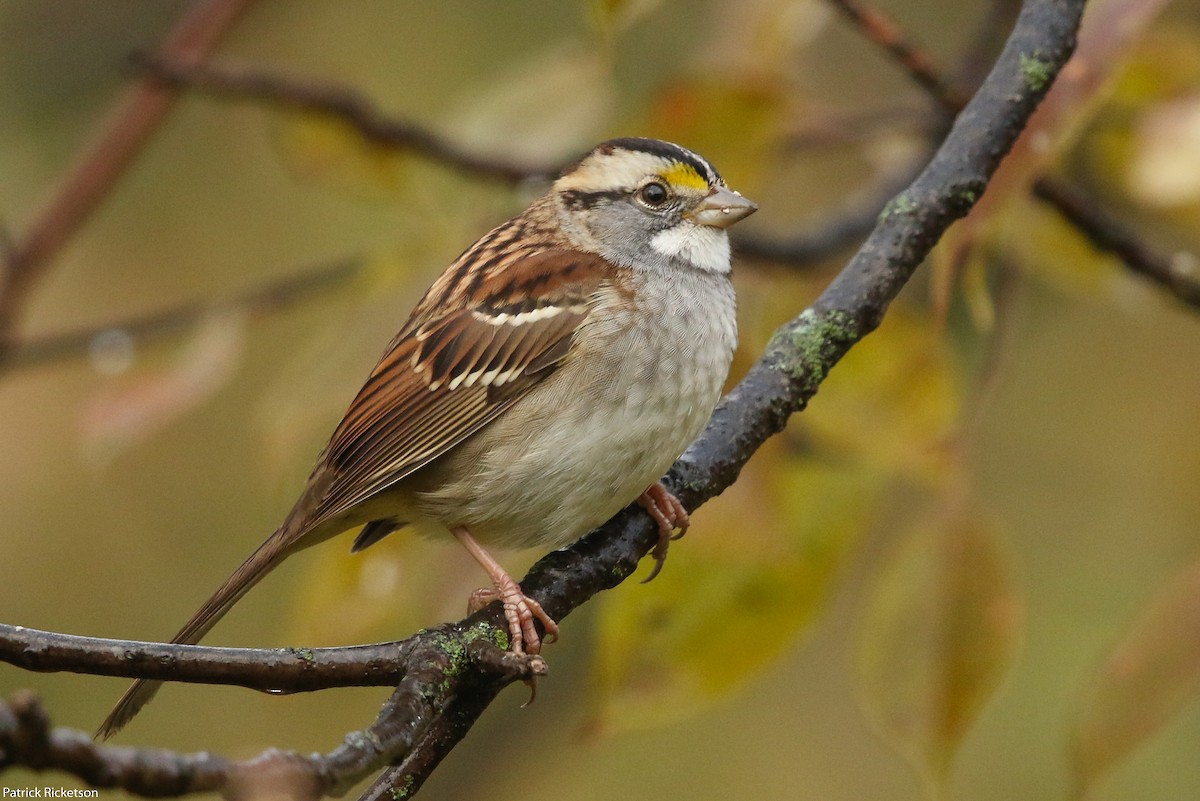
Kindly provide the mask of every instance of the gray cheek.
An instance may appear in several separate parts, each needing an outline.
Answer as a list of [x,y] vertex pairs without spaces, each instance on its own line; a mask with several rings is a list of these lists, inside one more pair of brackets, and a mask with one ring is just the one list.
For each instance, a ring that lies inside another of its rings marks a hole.
[[618,201],[592,212],[587,224],[591,234],[604,256],[616,263],[629,266],[644,265],[659,259],[649,244],[654,233],[671,225],[670,221],[655,217],[627,202]]

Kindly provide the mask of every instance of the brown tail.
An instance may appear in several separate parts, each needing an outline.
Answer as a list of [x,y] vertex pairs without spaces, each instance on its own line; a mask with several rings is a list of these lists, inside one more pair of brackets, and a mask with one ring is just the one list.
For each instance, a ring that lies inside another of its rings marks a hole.
[[[237,569],[188,621],[172,639],[173,644],[195,644],[256,584],[294,550],[295,542],[280,529],[271,536]],[[127,690],[98,729],[96,737],[103,740],[116,733],[136,715],[153,697],[162,685],[161,680],[136,680]]]

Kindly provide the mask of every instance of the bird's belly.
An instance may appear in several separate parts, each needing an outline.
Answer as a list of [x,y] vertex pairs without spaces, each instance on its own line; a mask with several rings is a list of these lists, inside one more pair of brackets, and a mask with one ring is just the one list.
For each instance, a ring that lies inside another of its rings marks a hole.
[[659,318],[653,331],[643,331],[624,348],[603,345],[610,358],[588,358],[581,354],[508,410],[500,419],[447,456],[445,474],[458,477],[449,483],[435,480],[419,501],[424,515],[446,526],[465,525],[481,542],[512,547],[563,545],[611,517],[662,476],[705,425],[718,398],[728,370],[736,335],[731,299],[727,324],[698,333],[688,319],[666,324]]

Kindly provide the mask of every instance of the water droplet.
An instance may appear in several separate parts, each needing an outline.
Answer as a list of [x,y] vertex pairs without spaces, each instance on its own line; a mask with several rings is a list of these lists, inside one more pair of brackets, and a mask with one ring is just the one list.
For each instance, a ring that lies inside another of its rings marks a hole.
[[124,329],[109,329],[93,337],[89,345],[89,358],[93,368],[98,372],[107,375],[118,375],[129,369],[133,364],[136,353],[136,344],[132,335]]

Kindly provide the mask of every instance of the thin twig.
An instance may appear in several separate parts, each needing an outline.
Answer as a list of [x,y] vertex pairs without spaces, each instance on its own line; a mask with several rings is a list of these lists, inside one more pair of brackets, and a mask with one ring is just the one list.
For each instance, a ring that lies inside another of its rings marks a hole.
[[561,164],[519,164],[500,157],[491,157],[469,152],[414,121],[385,115],[372,103],[361,95],[338,85],[324,84],[228,63],[219,65],[180,61],[164,53],[150,56],[138,55],[133,62],[144,69],[149,78],[175,89],[184,88],[222,98],[266,102],[299,111],[328,114],[351,126],[366,139],[384,146],[410,150],[438,162],[478,176],[496,179],[513,184],[533,180],[545,180],[555,175]]
[[794,150],[844,146],[874,139],[901,130],[919,134],[931,138],[945,133],[945,123],[930,120],[928,110],[906,106],[896,106],[807,120],[786,135],[782,142],[783,147]]
[[1037,180],[1033,187],[1034,196],[1049,205],[1086,237],[1097,249],[1113,254],[1132,270],[1154,282],[1184,303],[1196,309],[1200,309],[1200,259],[1196,254],[1183,252],[1168,256],[1154,250],[1120,220],[1103,208],[1091,194],[1063,178],[1046,176]]
[[[1099,249],[1116,256],[1130,269],[1148,278],[1187,305],[1200,309],[1200,261],[1195,254],[1185,253],[1167,256],[1155,250],[1118,218],[1104,209],[1100,201],[1088,191],[1064,178],[1042,175],[1032,182],[1033,195],[1054,209]],[[952,83],[929,54],[912,43],[897,24],[884,13],[855,0],[827,0],[856,24],[865,36],[878,44],[894,57],[897,63],[949,113],[957,113],[961,107],[961,95],[951,89]],[[1012,13],[1012,1],[995,0],[988,15],[988,26]],[[986,35],[980,41],[981,46],[990,40]]]
[[[135,62],[155,78],[176,87],[184,87],[226,100],[251,100],[291,109],[333,116],[369,140],[384,146],[407,149],[448,167],[476,175],[513,183],[548,179],[559,172],[561,164],[524,164],[468,151],[414,120],[384,115],[369,99],[347,88],[266,71],[261,68],[226,64],[183,64],[161,57],[138,57]],[[733,247],[743,255],[798,266],[814,264],[854,244],[869,232],[884,202],[898,191],[919,169],[919,163],[899,180],[888,180],[866,203],[858,203],[832,216],[828,222],[810,232],[783,240],[738,230],[733,232]]]
[[358,686],[395,686],[404,676],[411,642],[396,642],[333,648],[299,648],[255,649],[140,642],[61,634],[0,623],[0,661],[34,672],[73,672],[94,675],[166,680],[195,683],[232,685],[276,693],[306,692],[335,687]]
[[112,331],[120,331],[139,341],[150,341],[192,328],[215,311],[226,309],[243,311],[253,316],[260,316],[286,309],[307,298],[339,286],[357,273],[361,267],[361,258],[347,258],[291,275],[224,300],[185,303],[133,318],[25,341],[9,354],[0,353],[0,374],[20,369],[40,366],[85,355],[97,337]]
[[[125,91],[103,122],[100,133],[87,144],[48,202],[42,207],[6,257],[0,287],[0,355],[14,347],[16,326],[28,295],[64,245],[70,240],[119,180],[170,111],[179,92],[147,77]],[[194,64],[204,59],[253,0],[197,0],[164,38],[157,52],[179,63]]]
[[856,0],[826,0],[847,17],[870,39],[886,50],[907,73],[919,85],[950,114],[956,114],[967,102],[968,96],[958,90],[936,65],[935,59],[927,51],[909,40],[901,27],[888,16],[877,9]]

